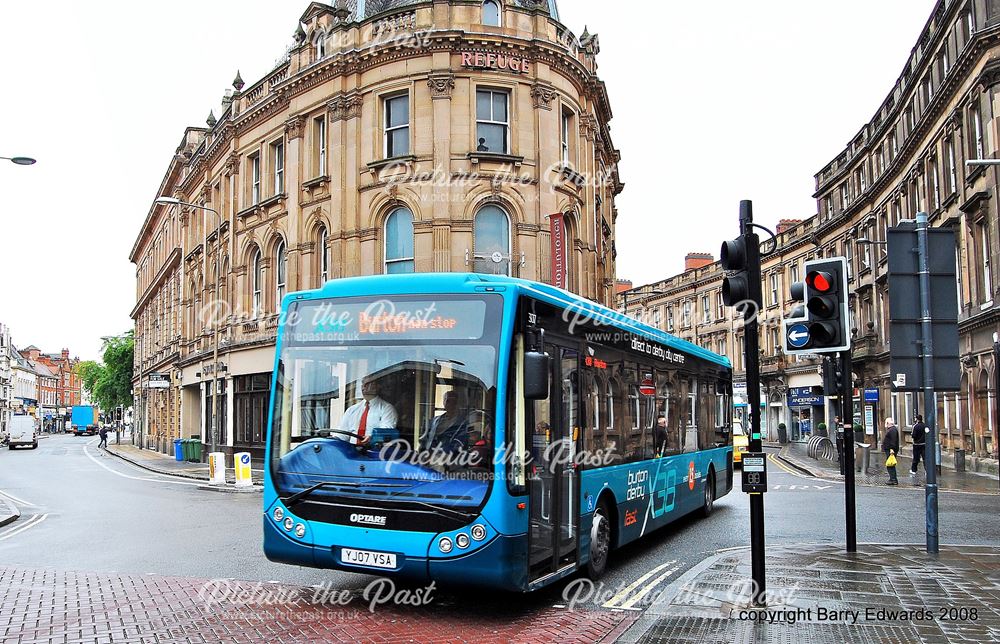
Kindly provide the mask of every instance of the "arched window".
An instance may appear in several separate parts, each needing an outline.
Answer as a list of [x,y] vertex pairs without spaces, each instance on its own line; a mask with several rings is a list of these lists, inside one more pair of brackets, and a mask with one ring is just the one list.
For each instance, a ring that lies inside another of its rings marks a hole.
[[276,297],[275,304],[275,311],[280,310],[281,302],[287,291],[287,258],[286,247],[283,240],[278,243],[275,254]]
[[326,43],[325,34],[321,31],[317,31],[313,37],[313,43],[315,50],[316,60],[320,60],[326,57]]
[[230,309],[228,296],[229,292],[229,281],[228,277],[229,269],[229,258],[224,256],[222,265],[221,280],[219,287],[219,297],[220,301],[215,304],[214,311],[215,323],[222,324],[224,317],[228,315]]
[[414,272],[414,260],[413,219],[412,214],[406,207],[399,207],[390,214],[386,221],[385,228],[385,274],[410,273]]
[[486,205],[476,215],[474,225],[474,271],[480,273],[510,275],[510,224],[507,214],[500,208],[494,205]]
[[483,21],[483,25],[501,27],[501,15],[499,2],[495,0],[485,0],[482,5]]
[[327,282],[329,278],[329,263],[328,238],[328,234],[325,227],[321,227],[319,233],[318,244],[320,279],[320,287]]
[[251,262],[251,280],[252,302],[252,315],[255,320],[262,312],[262,291],[263,277],[262,260],[260,251],[258,248],[254,253]]

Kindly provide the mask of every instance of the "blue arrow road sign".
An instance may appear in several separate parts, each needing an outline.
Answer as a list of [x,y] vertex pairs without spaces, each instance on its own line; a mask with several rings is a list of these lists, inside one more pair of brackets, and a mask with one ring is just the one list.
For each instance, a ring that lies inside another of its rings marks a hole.
[[789,346],[796,349],[804,348],[809,343],[810,334],[807,325],[799,323],[787,327],[787,337]]

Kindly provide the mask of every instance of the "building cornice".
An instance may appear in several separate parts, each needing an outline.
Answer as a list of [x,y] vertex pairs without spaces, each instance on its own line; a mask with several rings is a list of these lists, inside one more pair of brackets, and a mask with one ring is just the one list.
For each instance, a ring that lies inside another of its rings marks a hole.
[[[911,162],[913,157],[920,157],[915,152],[919,146],[927,144],[927,134],[932,127],[945,113],[945,109],[961,98],[960,91],[967,81],[970,73],[989,51],[1000,42],[1000,25],[977,30],[973,38],[959,54],[947,77],[934,93],[929,104],[917,117],[913,128],[899,145],[896,155],[891,159],[882,172],[844,211],[850,214],[864,207],[866,195],[875,195],[884,190],[887,184],[900,178],[904,161]],[[817,174],[817,189],[812,198],[819,199],[836,190],[840,183],[868,158],[875,143],[881,144],[888,131],[896,126],[903,111],[919,89],[919,82],[935,59],[927,55],[918,69],[913,72],[907,91],[899,100],[894,102],[892,110],[874,126],[874,118],[862,128],[869,132],[865,144],[854,148],[854,155],[850,154],[852,146],[846,148]],[[972,88],[984,82],[994,82],[995,75],[988,75],[985,69],[972,84]],[[845,153],[849,158],[827,177],[820,179]],[[997,68],[989,65],[990,71]]]
[[139,312],[156,292],[159,286],[171,272],[172,269],[179,266],[181,258],[181,251],[179,247],[175,247],[168,256],[150,284],[145,290],[130,313],[130,318],[135,320]]

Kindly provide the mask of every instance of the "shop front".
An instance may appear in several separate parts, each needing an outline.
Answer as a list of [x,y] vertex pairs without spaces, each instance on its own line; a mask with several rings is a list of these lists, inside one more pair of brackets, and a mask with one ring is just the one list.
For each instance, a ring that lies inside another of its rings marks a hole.
[[788,423],[788,436],[790,441],[806,441],[814,434],[819,423],[825,423],[824,411],[825,407],[824,397],[814,392],[811,386],[803,387],[790,387],[787,396],[788,400],[787,404],[789,416]]

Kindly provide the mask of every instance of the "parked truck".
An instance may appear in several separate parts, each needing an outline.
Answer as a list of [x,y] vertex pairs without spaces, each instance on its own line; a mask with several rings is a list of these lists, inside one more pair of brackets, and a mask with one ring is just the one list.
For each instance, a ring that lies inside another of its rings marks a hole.
[[93,435],[97,433],[99,429],[99,408],[95,406],[76,405],[72,409],[71,423],[73,435]]

